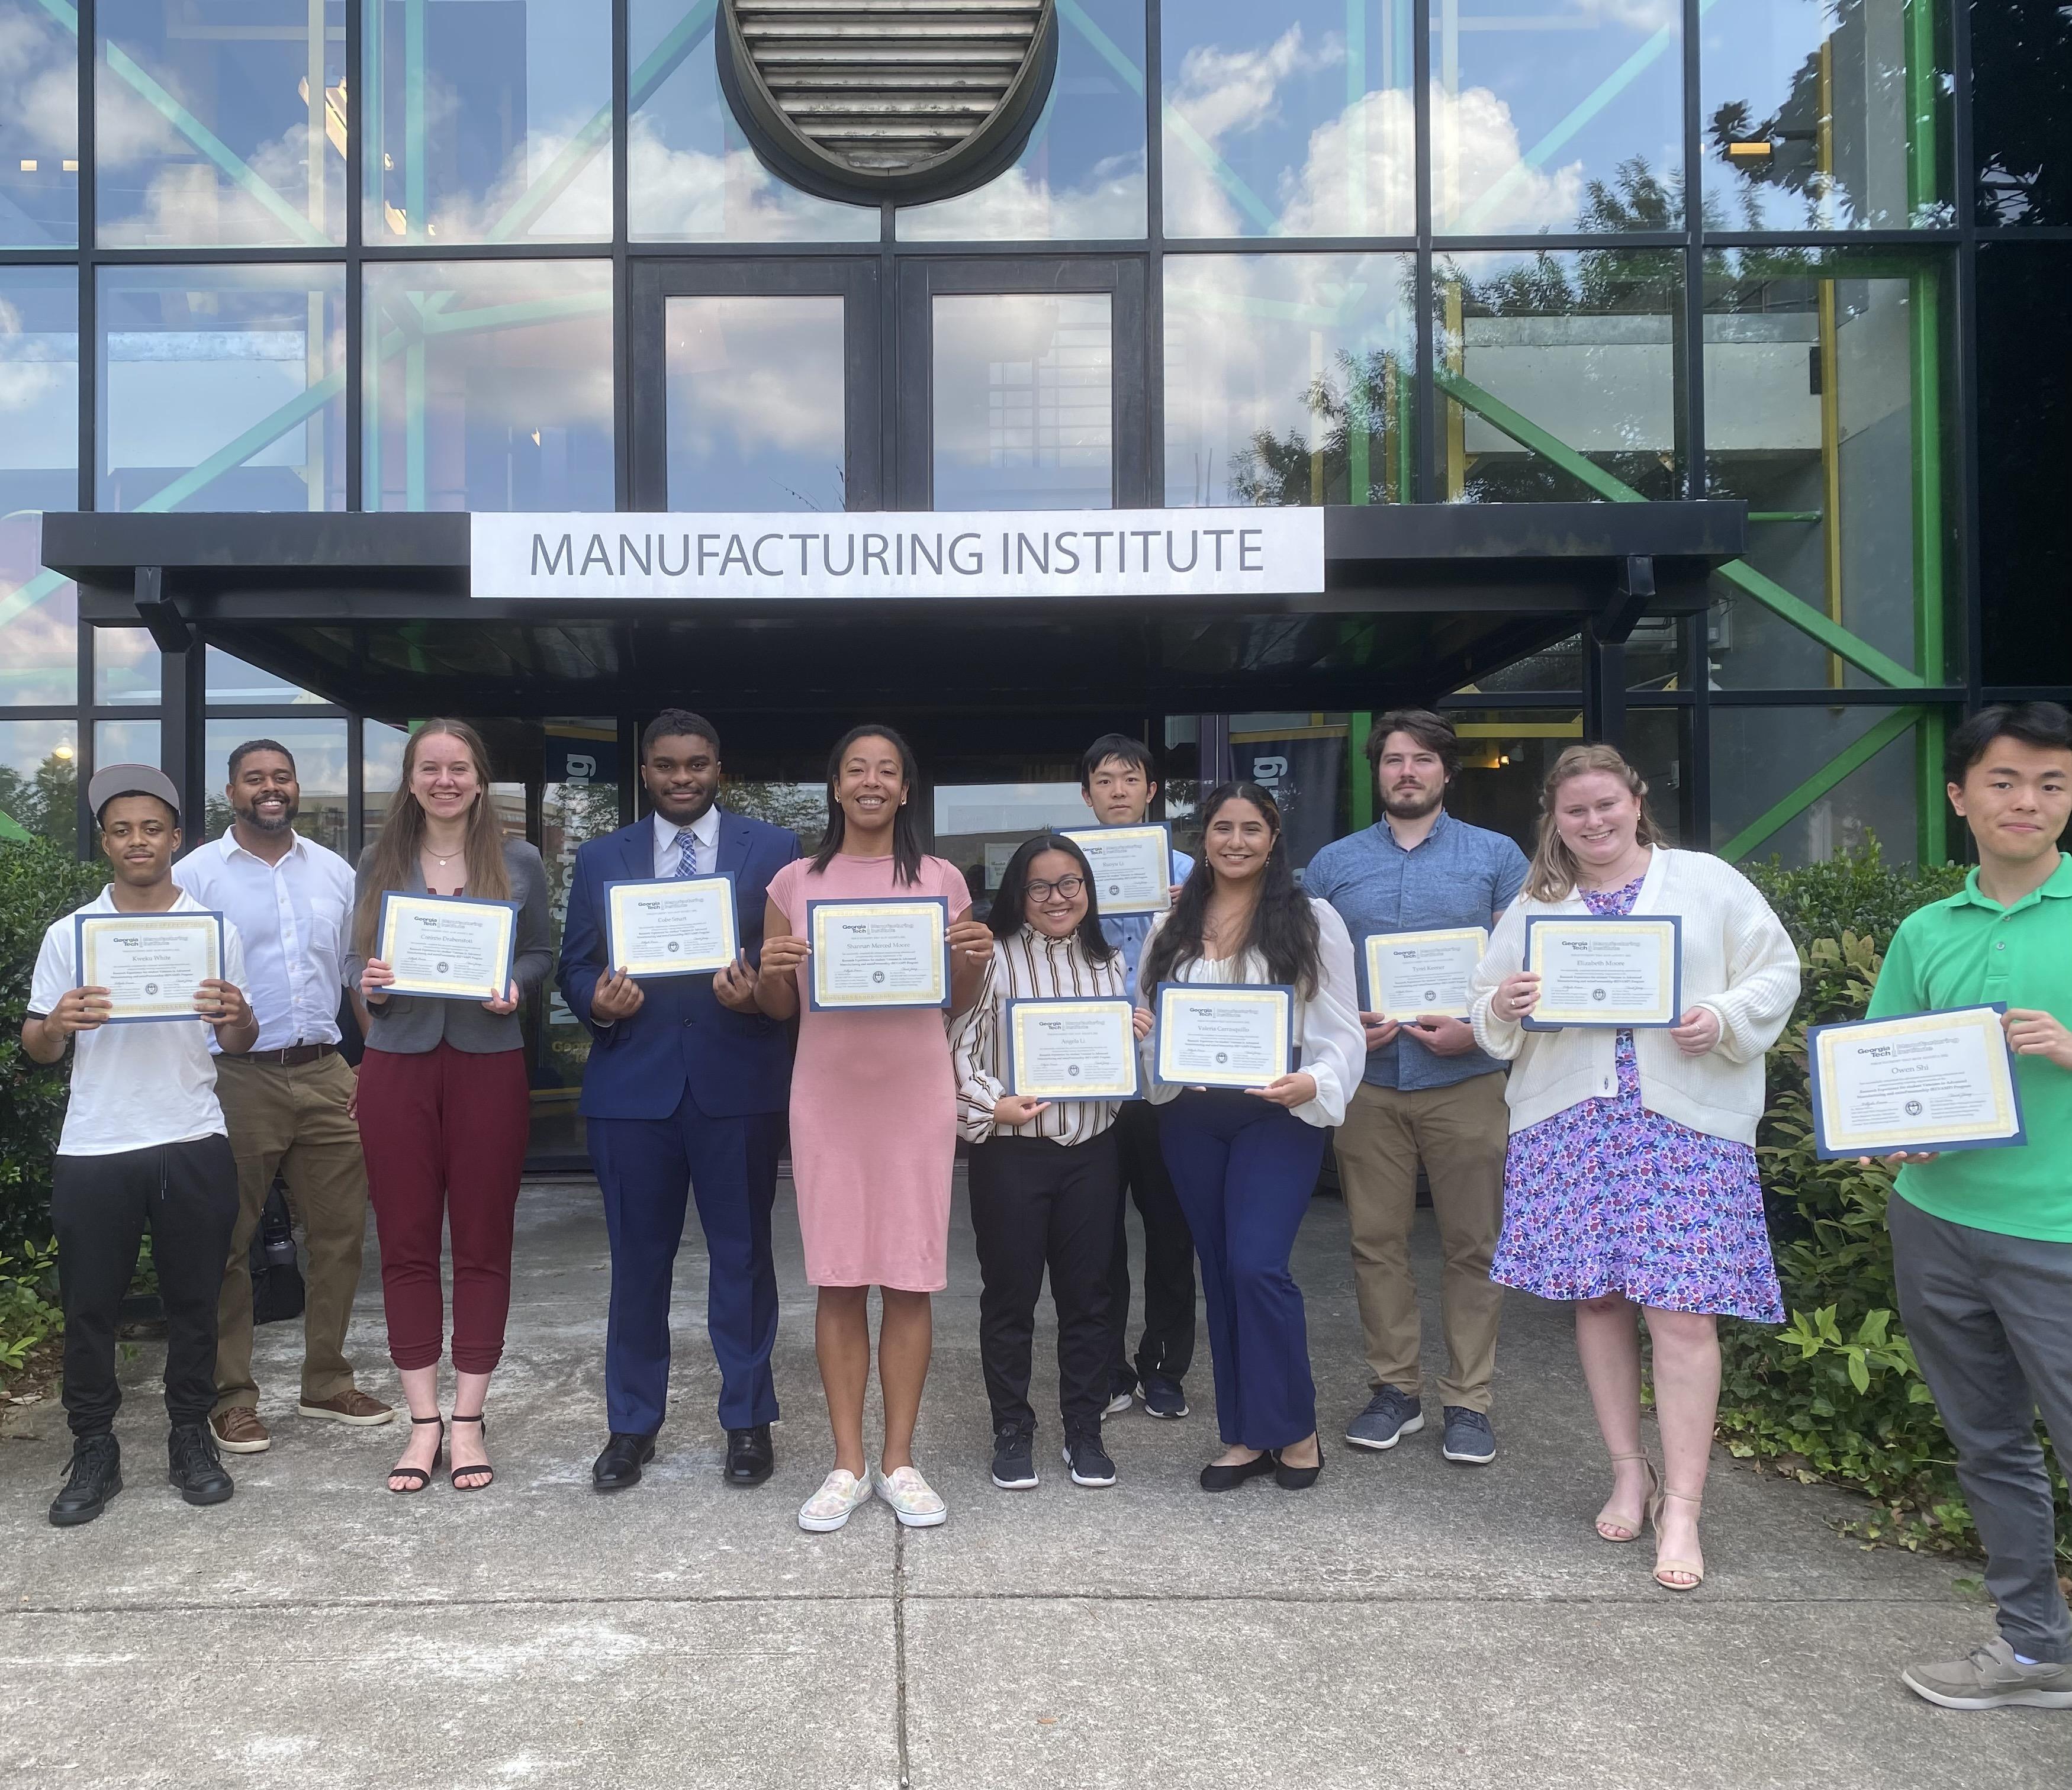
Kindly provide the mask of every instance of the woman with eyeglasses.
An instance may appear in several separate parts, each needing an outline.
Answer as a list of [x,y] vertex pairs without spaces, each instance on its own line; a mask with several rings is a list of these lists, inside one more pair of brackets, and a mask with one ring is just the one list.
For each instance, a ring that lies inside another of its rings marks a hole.
[[[1076,1485],[1113,1485],[1116,1471],[1101,1441],[1108,1369],[1110,1253],[1123,1180],[1115,1125],[1119,1101],[1048,1101],[1008,1092],[1007,1005],[1011,1000],[1128,997],[1120,952],[1103,936],[1087,859],[1069,837],[1046,832],[1023,843],[1006,866],[989,919],[994,941],[974,1003],[953,1028],[950,1043],[957,1075],[957,1129],[968,1144],[970,1207],[981,1273],[980,1357],[995,1430],[992,1480],[1002,1489],[1027,1489],[1038,1484],[1033,1452],[1036,1418],[1029,1398],[1035,1312],[1047,1266],[1056,1315],[1063,1459]],[[1149,1014],[1137,1013],[1138,1036],[1149,1030]]]

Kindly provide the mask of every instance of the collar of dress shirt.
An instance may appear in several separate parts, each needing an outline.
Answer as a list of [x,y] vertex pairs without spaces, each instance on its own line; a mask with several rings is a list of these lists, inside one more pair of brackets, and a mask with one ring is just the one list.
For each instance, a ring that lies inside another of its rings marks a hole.
[[[721,811],[715,803],[688,828],[697,840],[702,852],[708,852],[716,848],[720,825]],[[656,846],[662,850],[673,850],[683,829],[657,812],[652,816]]]
[[221,836],[220,844],[223,856],[227,859],[234,853],[243,855],[269,868],[276,868],[287,859],[304,854],[306,842],[302,835],[290,829],[290,844],[281,860],[269,860],[252,852],[238,840],[234,827]]
[[1418,849],[1438,840],[1449,825],[1449,816],[1442,805],[1426,835],[1413,846],[1405,847],[1396,838],[1391,818],[1385,812],[1380,818],[1379,823],[1384,835],[1398,850],[1407,853]]

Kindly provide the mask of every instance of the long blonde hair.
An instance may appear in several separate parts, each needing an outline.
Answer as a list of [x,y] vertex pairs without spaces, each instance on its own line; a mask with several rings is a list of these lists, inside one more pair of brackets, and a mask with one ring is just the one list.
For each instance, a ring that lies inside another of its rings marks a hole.
[[1560,836],[1555,820],[1560,787],[1578,776],[1605,772],[1622,780],[1640,807],[1635,838],[1639,844],[1655,848],[1668,844],[1647,806],[1648,784],[1614,747],[1603,743],[1570,746],[1561,753],[1548,772],[1543,785],[1536,846],[1523,886],[1523,893],[1536,900],[1551,902],[1565,900],[1576,889],[1578,868],[1572,853]]
[[372,851],[368,881],[356,913],[356,947],[362,956],[372,956],[383,892],[406,888],[420,855],[427,816],[411,787],[415,761],[424,741],[436,736],[459,740],[473,760],[480,789],[467,820],[464,843],[465,891],[471,897],[495,900],[509,899],[510,882],[503,850],[504,833],[491,800],[491,767],[485,744],[478,732],[463,721],[438,717],[421,722],[409,737],[403,752],[401,777]]

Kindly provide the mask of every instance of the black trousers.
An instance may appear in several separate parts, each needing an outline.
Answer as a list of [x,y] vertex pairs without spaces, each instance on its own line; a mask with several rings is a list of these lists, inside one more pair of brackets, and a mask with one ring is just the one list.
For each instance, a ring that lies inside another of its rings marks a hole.
[[1119,1139],[1124,1179],[1141,1217],[1145,1241],[1144,1272],[1144,1328],[1133,1364],[1127,1353],[1131,1286],[1130,1260],[1124,1205],[1118,1200],[1114,1214],[1108,1283],[1111,1329],[1108,1357],[1110,1380],[1116,1389],[1135,1385],[1153,1373],[1183,1379],[1191,1365],[1195,1339],[1196,1285],[1193,1239],[1165,1164],[1159,1140],[1158,1109],[1145,1101],[1124,1103],[1111,1133]]
[[62,1398],[72,1435],[80,1438],[110,1432],[121,1398],[116,1376],[116,1328],[120,1305],[133,1279],[142,1238],[148,1228],[167,1327],[164,1386],[168,1417],[174,1426],[204,1423],[214,1406],[218,1301],[240,1203],[236,1161],[228,1138],[220,1135],[104,1156],[58,1156],[55,1160],[51,1202],[64,1329]]
[[997,1137],[971,1147],[968,1168],[969,1202],[982,1278],[980,1316],[981,1360],[995,1429],[1033,1426],[1035,1416],[1028,1400],[1035,1309],[1047,1264],[1057,1315],[1060,1409],[1067,1432],[1099,1428],[1106,1398],[1108,1299],[1106,1277],[1113,1225],[1121,1201],[1116,1135],[1112,1129],[1073,1147],[1034,1138]]

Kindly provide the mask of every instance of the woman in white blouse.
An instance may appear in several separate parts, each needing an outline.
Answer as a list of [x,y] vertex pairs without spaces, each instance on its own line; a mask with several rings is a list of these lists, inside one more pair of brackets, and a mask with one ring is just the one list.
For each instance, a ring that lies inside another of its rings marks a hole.
[[1202,855],[1174,905],[1145,941],[1139,998],[1152,1007],[1160,983],[1288,984],[1295,989],[1296,1068],[1262,1089],[1227,1092],[1153,1084],[1148,1097],[1161,1104],[1161,1147],[1195,1242],[1206,1300],[1223,1454],[1200,1474],[1204,1490],[1221,1492],[1270,1471],[1285,1490],[1312,1486],[1322,1469],[1302,1297],[1289,1268],[1293,1245],[1318,1176],[1330,1129],[1339,1123],[1366,1060],[1351,942],[1342,921],[1327,903],[1305,899],[1295,883],[1274,799],[1253,782],[1221,784],[1204,799]]

